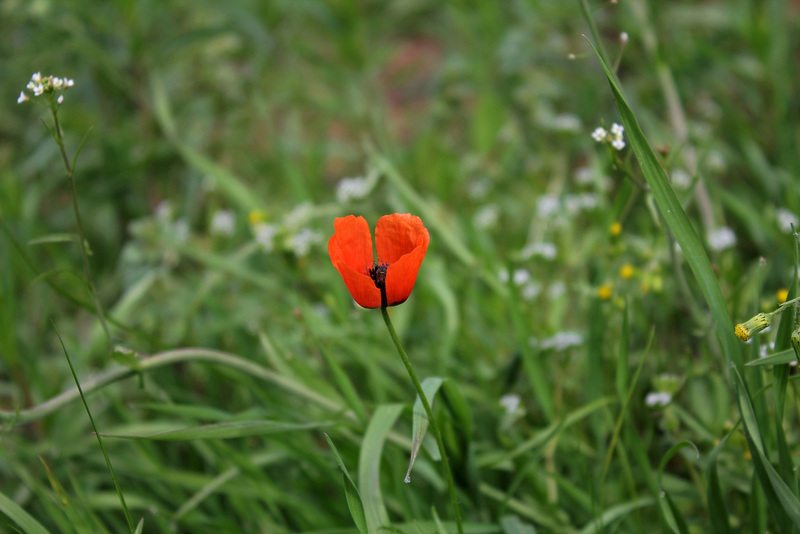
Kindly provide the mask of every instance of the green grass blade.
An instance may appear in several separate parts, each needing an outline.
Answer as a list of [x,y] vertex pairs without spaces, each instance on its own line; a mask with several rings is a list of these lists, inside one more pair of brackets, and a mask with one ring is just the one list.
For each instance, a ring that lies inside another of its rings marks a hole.
[[361,534],[366,534],[368,531],[366,518],[363,503],[359,491],[337,449],[327,433],[324,435],[342,471],[347,503],[352,518],[358,529]]
[[130,530],[134,532],[135,528],[123,494],[114,471],[109,457],[86,400],[79,380],[73,366],[67,350],[58,330],[53,322],[53,326],[60,343],[79,394],[104,457],[108,469],[115,487],[118,499],[123,511]]
[[379,405],[371,419],[363,439],[359,459],[359,466],[358,485],[363,496],[363,503],[369,532],[376,532],[380,527],[389,525],[389,519],[383,500],[380,485],[380,467],[384,443],[387,436],[403,408],[402,404]]
[[712,451],[709,456],[708,465],[708,486],[707,490],[708,512],[713,534],[731,534],[731,529],[729,519],[729,513],[727,509],[725,497],[719,478],[716,459],[719,453],[723,448],[729,438],[738,426],[738,422],[731,431],[722,439]]
[[776,365],[781,365],[796,361],[796,357],[793,349],[789,349],[771,355],[766,357],[757,359],[746,363],[746,367],[752,367]]
[[626,397],[629,368],[630,336],[630,325],[627,299],[623,311],[623,318],[622,327],[619,340],[619,349],[616,368],[615,381],[616,389],[619,399],[624,401]]
[[652,506],[656,503],[652,497],[644,497],[613,506],[607,509],[597,518],[591,520],[584,528],[580,530],[580,534],[595,534],[599,532],[604,532],[605,526],[618,519],[625,516],[638,509]]
[[703,294],[714,319],[717,337],[721,345],[727,366],[733,365],[741,372],[744,365],[738,339],[734,336],[734,326],[719,284],[703,246],[672,188],[652,149],[646,139],[615,77],[594,46],[590,43],[600,62],[608,80],[621,118],[633,150],[663,218],[680,246]]
[[736,385],[745,433],[752,456],[756,472],[766,497],[768,505],[782,532],[793,532],[792,525],[800,525],[800,502],[772,466],[766,456],[762,439],[753,405],[744,383],[739,374],[735,372]]
[[[412,441],[412,446],[407,473],[405,478],[406,482],[410,482],[410,474],[414,463],[428,428],[429,422],[422,404],[418,395],[413,408]],[[445,379],[438,377],[428,377],[421,382],[423,390],[431,405],[433,407],[435,396]]]
[[659,504],[668,526],[674,534],[689,534],[688,527],[685,520],[667,491],[663,491],[661,500]]
[[40,523],[15,502],[0,492],[0,511],[16,524],[24,534],[50,534],[48,530],[43,527]]
[[227,439],[280,433],[318,428],[332,425],[333,422],[298,423],[264,420],[252,420],[211,424],[165,431],[149,434],[101,434],[105,437],[138,440],[156,440],[165,441],[178,440],[185,441],[192,440]]

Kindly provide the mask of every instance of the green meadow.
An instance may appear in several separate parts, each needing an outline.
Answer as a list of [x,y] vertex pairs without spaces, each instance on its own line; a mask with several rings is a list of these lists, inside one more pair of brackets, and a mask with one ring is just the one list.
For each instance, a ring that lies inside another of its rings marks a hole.
[[[234,0],[230,2],[3,0],[0,11],[0,532],[35,534],[193,533],[750,534],[800,532],[798,481],[800,314],[797,310],[800,206],[800,5],[794,1],[503,0]],[[378,246],[343,222],[348,214],[364,217]]]

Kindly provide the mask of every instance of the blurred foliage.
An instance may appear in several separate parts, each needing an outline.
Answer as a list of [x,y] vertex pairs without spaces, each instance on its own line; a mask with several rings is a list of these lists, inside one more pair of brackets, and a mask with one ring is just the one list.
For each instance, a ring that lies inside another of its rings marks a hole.
[[[705,470],[712,450],[739,416],[709,315],[692,277],[659,217],[629,147],[619,151],[591,139],[592,130],[619,122],[608,85],[582,34],[590,34],[578,2],[544,2],[292,0],[209,2],[2,0],[0,16],[0,407],[13,413],[37,405],[74,386],[51,321],[58,326],[82,380],[117,367],[87,294],[77,240],[31,243],[46,236],[76,233],[71,197],[56,145],[39,119],[50,120],[37,102],[13,103],[34,71],[75,79],[59,113],[70,154],[90,132],[77,164],[77,189],[99,298],[112,320],[113,341],[141,357],[183,347],[205,347],[235,354],[275,374],[255,374],[186,358],[103,388],[87,398],[102,433],[136,435],[213,423],[256,420],[324,425],[352,474],[374,454],[381,468],[382,499],[392,523],[432,529],[431,505],[443,519],[451,516],[437,466],[425,452],[415,463],[414,484],[405,485],[414,396],[377,313],[355,307],[326,254],[334,216],[363,213],[372,226],[383,213],[412,211],[424,218],[432,242],[411,299],[390,311],[420,375],[452,378],[467,400],[475,429],[467,436],[440,401],[466,518],[476,532],[577,532],[646,532],[667,530],[655,480],[659,462],[674,445],[689,439],[702,455],[683,448],[668,461],[661,482],[692,532],[711,532]],[[798,85],[798,8],[795,2],[631,1],[590,5],[598,31],[641,125],[707,248],[735,321],[778,305],[776,291],[791,286],[794,246],[789,225],[800,211],[800,107],[793,91]],[[353,531],[337,461],[317,427],[222,440],[166,441],[104,440],[135,520],[145,517],[144,532],[248,532]],[[88,419],[78,402],[24,422],[5,416],[0,451],[0,491],[53,532],[123,532],[125,521]],[[744,435],[736,430],[714,455],[733,529],[764,531],[771,521],[754,480]],[[361,451],[367,423],[353,415],[322,351],[340,363],[371,415],[392,402],[406,406],[383,447]],[[532,390],[529,358],[535,358],[551,390],[552,420]],[[797,397],[789,385],[784,430],[796,455]],[[775,406],[762,401],[755,408],[773,449]],[[772,331],[746,347],[747,361],[771,351]],[[607,473],[604,465],[620,414],[623,424]],[[647,405],[648,393],[668,393],[666,405]]]

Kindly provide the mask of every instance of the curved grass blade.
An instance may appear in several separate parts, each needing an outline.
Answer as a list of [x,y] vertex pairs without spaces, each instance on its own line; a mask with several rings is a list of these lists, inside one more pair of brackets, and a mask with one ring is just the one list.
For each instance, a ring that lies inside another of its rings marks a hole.
[[324,435],[342,471],[346,498],[349,510],[355,524],[361,534],[367,534],[368,531],[366,518],[363,503],[357,487],[336,448],[329,436],[326,432]]
[[742,419],[749,448],[751,452],[756,472],[770,509],[781,532],[793,532],[792,525],[800,525],[800,502],[791,490],[774,469],[766,456],[753,405],[743,381],[739,373],[735,371],[734,375]]
[[659,486],[661,486],[661,499],[659,504],[665,520],[672,532],[676,534],[688,534],[688,526],[680,511],[666,490],[664,490],[661,481],[664,469],[669,460],[682,449],[688,447],[693,447],[699,460],[699,451],[694,443],[685,439],[672,447],[663,456],[658,468],[657,475]]
[[708,486],[707,490],[708,512],[713,534],[730,534],[731,530],[729,519],[729,515],[725,501],[725,497],[720,483],[716,460],[717,456],[738,426],[738,421],[732,430],[725,436],[720,441],[710,454],[708,464]]
[[134,532],[135,528],[123,494],[109,457],[95,423],[77,376],[67,350],[55,324],[51,322],[60,343],[79,394],[92,427],[97,439],[116,490],[118,499],[123,511],[130,530]]
[[48,530],[44,527],[21,507],[17,503],[0,493],[0,511],[15,523],[21,530],[24,534],[50,534]]
[[617,107],[632,148],[662,216],[681,248],[702,292],[714,319],[716,333],[729,370],[732,364],[741,374],[743,366],[742,352],[737,339],[734,334],[734,327],[722,292],[702,244],[673,190],[652,149],[646,139],[614,75],[593,44],[589,42],[598,58],[609,82]]
[[389,526],[389,518],[383,502],[380,486],[380,466],[384,442],[394,423],[404,408],[402,404],[391,404],[387,405],[380,405],[375,411],[366,430],[362,443],[359,458],[359,465],[358,484],[363,495],[363,503],[369,532],[377,532],[380,527]]
[[619,504],[608,509],[599,516],[599,518],[593,519],[582,529],[580,530],[580,534],[593,534],[604,531],[603,529],[612,522],[627,515],[637,509],[652,506],[656,503],[652,497],[643,497],[638,499],[624,503]]
[[331,426],[334,422],[300,423],[291,423],[278,421],[260,420],[243,421],[219,423],[159,432],[151,434],[102,434],[103,437],[139,440],[185,440],[226,439],[279,433],[300,430],[305,430],[327,426]]
[[689,534],[688,527],[685,520],[667,491],[664,491],[659,505],[661,509],[668,526],[674,534]]
[[[410,475],[411,471],[428,428],[429,422],[426,413],[418,396],[413,409],[412,444],[410,455],[409,466],[406,474],[405,483],[411,482]],[[422,381],[422,388],[432,407],[434,402],[435,396],[445,379],[438,377],[428,377]],[[430,451],[435,459],[439,460],[438,451]]]
[[793,349],[789,349],[771,355],[766,357],[751,361],[744,364],[748,367],[754,367],[772,365],[781,365],[796,361],[796,357]]

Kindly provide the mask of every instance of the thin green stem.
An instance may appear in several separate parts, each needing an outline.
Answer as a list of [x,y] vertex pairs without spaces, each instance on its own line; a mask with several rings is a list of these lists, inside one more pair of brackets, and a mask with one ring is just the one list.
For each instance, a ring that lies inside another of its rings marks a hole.
[[99,320],[110,345],[111,343],[111,334],[101,305],[96,291],[92,275],[86,247],[86,240],[79,208],[77,192],[74,177],[74,164],[70,162],[64,143],[63,136],[57,112],[58,108],[54,100],[52,95],[50,95],[49,104],[50,111],[54,122],[53,136],[59,147],[61,156],[64,163],[66,172],[71,189],[73,210],[76,221],[84,273]]
[[98,430],[84,395],[79,381],[63,341],[57,329],[56,333],[62,348],[79,394],[90,421],[92,428],[97,439],[118,495],[119,500],[130,529],[133,534],[136,529],[129,511],[126,502],[109,457],[103,443],[102,438]]
[[442,465],[449,490],[451,501],[453,507],[458,533],[463,534],[463,528],[461,514],[454,481],[447,456],[443,440],[437,424],[430,404],[425,394],[421,384],[417,376],[393,326],[386,307],[382,307],[381,310],[383,318],[393,342],[400,356],[413,383],[428,418],[429,424],[429,428],[433,434],[437,444],[442,461]]

